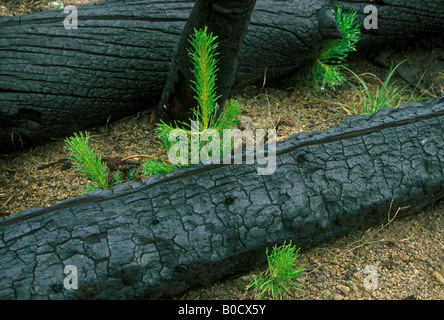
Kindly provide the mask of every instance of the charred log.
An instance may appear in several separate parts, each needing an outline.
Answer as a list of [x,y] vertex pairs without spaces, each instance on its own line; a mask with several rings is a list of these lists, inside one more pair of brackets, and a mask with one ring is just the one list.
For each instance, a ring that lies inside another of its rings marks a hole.
[[[175,49],[195,1],[111,0],[77,6],[78,16],[78,29],[66,29],[63,24],[68,15],[62,9],[15,17],[0,17],[0,153],[25,146],[50,137],[63,137],[74,132],[147,109],[158,103],[166,81]],[[235,83],[262,82],[265,74],[268,81],[297,69],[316,54],[328,40],[340,36],[331,10],[337,4],[345,9],[354,8],[360,13],[361,23],[365,18],[364,9],[368,1],[331,1],[327,0],[307,1],[298,0],[282,1],[258,0],[252,14],[250,24],[240,48]],[[393,0],[374,4],[378,9],[378,29],[363,29],[362,47],[382,42],[409,38],[421,33],[443,34],[444,7],[438,0],[412,1]]]
[[[372,116],[353,117],[324,133],[300,133],[276,145],[276,171],[270,175],[257,175],[260,164],[196,165],[175,170],[167,175],[156,175],[143,182],[128,182],[105,191],[99,190],[84,196],[67,200],[47,208],[32,208],[0,222],[0,299],[119,299],[171,297],[191,287],[205,284],[225,277],[248,272],[265,261],[264,248],[289,240],[304,249],[357,229],[383,223],[390,208],[407,207],[399,212],[398,217],[414,212],[444,197],[444,95],[423,103],[411,103],[396,109],[384,109]],[[70,264],[78,270],[78,290],[64,288],[64,268]]]

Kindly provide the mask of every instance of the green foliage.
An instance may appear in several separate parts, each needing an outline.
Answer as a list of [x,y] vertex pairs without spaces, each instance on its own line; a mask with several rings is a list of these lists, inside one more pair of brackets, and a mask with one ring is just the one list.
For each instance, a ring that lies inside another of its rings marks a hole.
[[167,162],[154,159],[151,159],[151,160],[143,162],[142,167],[144,174],[148,176],[151,175],[160,174],[158,173],[167,174],[179,166],[177,165],[171,164]]
[[[79,134],[75,133],[73,137],[65,139],[65,148],[69,151],[70,155],[69,159],[73,164],[73,166],[93,182],[84,189],[84,193],[97,189],[103,189],[105,190],[113,186],[124,182],[118,170],[114,175],[111,183],[109,183],[109,170],[105,163],[103,162],[101,157],[97,152],[97,147],[89,147],[89,139],[90,137],[87,131],[84,135],[81,131]],[[127,181],[133,180],[135,176],[135,170],[131,169],[128,175]]]
[[208,35],[206,26],[203,31],[195,31],[195,35],[190,41],[193,48],[189,50],[188,54],[192,61],[193,65],[192,71],[195,78],[192,89],[196,94],[195,98],[199,104],[193,111],[195,121],[199,121],[200,125],[200,132],[211,128],[220,131],[227,128],[231,128],[238,123],[237,117],[242,111],[236,100],[229,100],[225,111],[219,116],[217,116],[218,108],[217,100],[220,96],[216,96],[216,74],[218,70],[216,67],[217,60],[215,58],[217,45],[214,41],[218,38],[212,34]]
[[64,4],[63,1],[52,1],[54,2],[49,2],[49,4],[50,6],[55,8],[58,9],[62,9],[64,8]]
[[396,108],[403,104],[424,99],[422,94],[417,98],[413,97],[421,79],[413,90],[396,86],[394,82],[390,83],[393,75],[395,71],[405,60],[393,67],[393,63],[384,81],[379,80],[380,84],[375,90],[371,90],[363,78],[359,76],[349,69],[345,68],[357,79],[361,89],[347,81],[356,92],[350,105],[346,105],[342,103],[337,103],[350,115],[359,115],[357,114],[368,115],[372,114],[383,108],[388,108],[386,107]]
[[[133,181],[136,176],[136,170],[134,169],[130,169],[132,170],[129,170],[128,176],[126,181]],[[120,181],[123,182],[125,181]]]
[[[232,129],[239,121],[236,117],[243,111],[236,100],[227,101],[223,112],[218,116],[219,105],[216,102],[218,98],[216,85],[217,61],[215,58],[217,45],[216,41],[217,37],[207,33],[207,29],[205,26],[204,30],[195,31],[194,35],[190,38],[191,48],[188,53],[193,65],[192,71],[194,79],[192,88],[196,95],[197,106],[193,110],[193,119],[190,119],[190,123],[183,122],[175,123],[174,126],[161,122],[156,129],[164,149],[169,151],[176,141],[170,141],[169,136],[172,131],[176,129],[180,129],[185,131],[188,137],[188,150],[191,158],[200,156],[191,154],[192,136],[198,134],[200,138],[204,132],[209,133],[216,131],[220,133],[225,129]],[[167,173],[175,168],[186,164],[180,164],[165,163],[165,161],[149,160],[143,164],[143,171],[146,176],[159,173]],[[200,152],[205,145],[211,141],[203,141],[206,139],[199,139],[199,147],[196,149]],[[192,128],[191,124],[191,120],[199,123],[199,128]],[[223,154],[220,147],[221,155]]]
[[304,80],[312,84],[317,89],[323,90],[328,86],[334,90],[336,85],[342,84],[345,80],[342,70],[346,68],[344,62],[350,52],[356,51],[355,46],[360,39],[360,24],[355,24],[356,11],[352,10],[344,14],[339,6],[334,13],[340,30],[343,36],[343,39],[336,39],[328,42],[321,52],[310,65],[309,71],[304,71],[302,75],[303,79]]
[[81,131],[78,136],[76,132],[73,137],[65,139],[65,148],[69,151],[70,155],[69,159],[73,164],[73,166],[81,172],[86,175],[87,178],[94,182],[84,191],[89,191],[100,188],[103,189],[107,189],[110,187],[108,183],[108,177],[109,171],[105,164],[101,161],[101,156],[97,154],[96,147],[89,147],[89,133],[85,132],[85,136]]
[[263,297],[268,292],[274,300],[277,297],[281,298],[284,292],[289,292],[293,289],[300,289],[301,284],[294,282],[294,279],[300,276],[304,270],[304,266],[295,267],[296,260],[299,256],[299,249],[292,245],[291,240],[288,245],[284,244],[278,249],[276,244],[269,256],[267,247],[266,252],[268,264],[268,268],[264,274],[260,273],[259,277],[257,278],[250,277],[250,283],[246,288],[256,287],[259,299]]
[[203,32],[195,30],[194,38],[190,39],[192,47],[188,52],[188,54],[192,61],[193,66],[192,70],[195,80],[191,82],[195,85],[192,88],[196,94],[195,98],[199,104],[194,110],[194,116],[202,122],[201,124],[203,129],[208,129],[214,125],[214,121],[218,107],[217,103],[216,88],[215,84],[216,80],[216,74],[217,70],[216,65],[217,60],[215,60],[217,44],[215,41],[217,37],[213,37],[211,33],[208,37],[206,27]]

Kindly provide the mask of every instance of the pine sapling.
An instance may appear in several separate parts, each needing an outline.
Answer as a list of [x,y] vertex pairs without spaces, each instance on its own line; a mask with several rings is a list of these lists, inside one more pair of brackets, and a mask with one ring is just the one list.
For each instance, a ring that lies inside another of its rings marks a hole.
[[[200,156],[201,152],[212,140],[199,139],[198,153],[191,147],[194,140],[193,138],[197,135],[201,138],[206,134],[217,132],[221,133],[225,129],[231,129],[240,121],[236,118],[243,111],[236,100],[228,100],[222,113],[218,115],[219,106],[217,102],[218,98],[216,84],[217,62],[216,41],[217,37],[207,33],[207,26],[203,30],[195,31],[190,40],[191,47],[188,51],[188,55],[192,62],[192,71],[194,78],[192,82],[192,88],[195,93],[195,97],[197,104],[193,111],[193,117],[190,122],[199,124],[199,128],[194,128],[191,123],[179,122],[181,126],[180,129],[186,131],[188,142],[188,154],[191,154],[191,159],[195,158]],[[161,160],[149,160],[143,163],[143,171],[146,176],[158,173],[167,173],[180,166],[189,164],[189,160],[187,156],[185,161],[175,164]],[[177,142],[170,140],[170,133],[174,130],[180,128],[176,122],[174,126],[161,122],[156,129],[163,146],[165,150],[170,150]],[[223,151],[220,147],[220,154],[211,154],[212,157],[223,155]]]
[[65,148],[69,151],[70,155],[69,159],[73,164],[74,167],[82,173],[86,175],[87,178],[93,181],[93,185],[86,189],[88,191],[99,188],[102,189],[107,189],[111,186],[108,183],[108,177],[109,171],[104,162],[103,163],[101,157],[97,152],[97,147],[89,147],[89,139],[90,137],[88,131],[84,135],[81,131],[79,134],[75,133],[73,137],[67,138],[65,141]]
[[291,289],[296,289],[300,290],[299,286],[302,286],[294,280],[300,276],[304,270],[304,266],[295,267],[296,261],[299,256],[299,251],[290,241],[288,245],[284,243],[281,247],[277,248],[277,245],[274,246],[270,255],[267,247],[266,252],[268,268],[264,274],[262,273],[256,278],[250,277],[251,282],[246,288],[256,287],[259,299],[263,297],[268,292],[274,299],[278,297],[281,298],[284,293],[288,293]]
[[337,6],[337,10],[334,13],[338,26],[343,36],[342,39],[336,39],[328,42],[324,47],[317,57],[307,64],[307,68],[301,71],[296,77],[303,81],[311,83],[317,89],[323,91],[327,86],[334,90],[337,86],[345,81],[345,77],[342,71],[346,66],[344,63],[350,52],[356,51],[355,45],[360,39],[360,24],[355,24],[356,11],[352,10],[348,12],[343,12],[341,8]]

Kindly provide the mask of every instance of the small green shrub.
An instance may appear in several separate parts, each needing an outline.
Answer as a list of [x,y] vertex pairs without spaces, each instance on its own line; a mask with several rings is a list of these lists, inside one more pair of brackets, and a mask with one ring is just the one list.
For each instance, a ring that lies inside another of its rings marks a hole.
[[[110,173],[109,169],[106,164],[102,161],[102,157],[97,152],[97,147],[89,147],[89,139],[90,137],[87,131],[84,135],[81,131],[79,134],[74,133],[74,136],[65,139],[65,147],[70,153],[69,159],[75,168],[85,175],[89,179],[93,182],[85,188],[84,192],[86,193],[95,189],[103,189],[105,190],[113,186],[124,182],[119,171],[115,172],[111,178],[109,177]],[[131,169],[128,175],[127,181],[132,180],[135,175],[135,170]]]
[[287,246],[285,243],[278,249],[276,244],[269,256],[267,247],[266,252],[268,264],[268,268],[264,274],[260,273],[259,278],[250,277],[250,283],[246,288],[256,287],[258,294],[258,298],[260,299],[267,293],[271,294],[273,300],[277,297],[281,298],[283,293],[288,292],[293,289],[300,289],[301,284],[293,281],[300,276],[304,270],[304,266],[295,267],[296,260],[299,256],[299,249],[292,245],[291,241]]
[[345,77],[342,71],[346,66],[344,62],[350,52],[356,51],[355,46],[360,39],[360,24],[355,24],[356,11],[352,10],[348,12],[344,13],[340,7],[336,7],[338,9],[334,12],[338,26],[343,36],[343,39],[336,39],[328,42],[317,57],[308,65],[308,69],[304,69],[297,77],[300,80],[310,83],[317,89],[323,91],[327,86],[334,90],[336,86],[344,82]]
[[[88,187],[85,191],[90,191],[94,189],[107,189],[111,186],[108,183],[108,177],[109,171],[106,165],[102,160],[100,155],[97,152],[96,147],[89,147],[89,133],[85,131],[85,136],[81,131],[79,134],[75,133],[73,137],[65,138],[65,148],[69,151],[70,155],[69,159],[75,168],[79,170],[81,173],[85,174],[87,178],[93,181],[92,185]],[[116,179],[119,179],[118,175]]]
[[[193,111],[193,120],[199,122],[199,129],[192,128],[190,123],[181,122],[181,129],[184,129],[188,136],[188,141],[192,140],[191,136],[197,134],[201,135],[206,131],[216,131],[221,132],[225,129],[231,129],[240,121],[236,118],[242,111],[236,100],[227,101],[225,109],[218,117],[218,108],[215,83],[217,70],[215,57],[217,45],[215,41],[217,37],[207,34],[207,27],[203,30],[196,31],[190,41],[192,45],[189,55],[193,63],[192,71],[195,77],[193,89],[196,94],[197,106]],[[124,181],[117,170],[110,178],[110,173],[108,168],[97,151],[96,147],[89,147],[89,134],[81,132],[65,140],[65,147],[70,153],[70,159],[76,169],[85,174],[87,178],[93,181],[87,188],[86,192],[96,189],[107,189]],[[147,176],[159,173],[167,173],[185,164],[180,163],[176,164],[160,159],[151,159],[142,163],[143,175]],[[165,150],[169,150],[176,141],[169,141],[169,135],[172,130],[180,128],[176,122],[174,127],[161,122],[156,129],[163,146]],[[212,141],[210,137],[209,142],[199,138],[199,154],[206,144]],[[130,170],[128,181],[135,176],[134,170]],[[193,151],[191,144],[189,142],[190,150]],[[210,152],[210,156],[217,156]]]
[[[193,119],[190,119],[190,123],[181,122],[170,125],[163,122],[159,123],[156,128],[164,150],[171,150],[176,141],[169,140],[170,134],[173,130],[178,129],[186,131],[188,139],[188,154],[191,154],[191,159],[195,157],[199,158],[200,153],[207,143],[211,143],[211,140],[199,139],[198,155],[191,153],[196,152],[192,147],[192,136],[198,134],[200,138],[204,132],[210,132],[214,130],[220,133],[225,129],[231,129],[240,121],[236,118],[243,111],[236,100],[231,100],[227,101],[223,112],[218,117],[218,108],[216,90],[216,75],[217,69],[216,65],[217,61],[215,58],[217,45],[216,41],[217,37],[207,33],[207,29],[196,31],[190,40],[192,47],[188,53],[193,65],[192,72],[195,78],[192,88],[196,95],[197,106],[193,110]],[[167,173],[178,167],[189,164],[189,162],[175,164],[161,160],[150,159],[143,163],[143,175],[147,176],[159,173]],[[192,128],[191,121],[195,121],[200,124],[198,128]],[[220,147],[220,155],[223,155],[223,151]],[[218,156],[211,153],[210,156]]]

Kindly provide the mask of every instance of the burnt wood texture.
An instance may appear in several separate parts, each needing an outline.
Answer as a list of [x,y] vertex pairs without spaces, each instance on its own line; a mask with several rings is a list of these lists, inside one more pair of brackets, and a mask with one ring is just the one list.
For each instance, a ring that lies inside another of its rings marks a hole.
[[[395,109],[386,108],[371,116],[354,116],[326,132],[299,133],[276,145],[276,171],[270,175],[257,175],[259,164],[195,165],[175,170],[169,174],[153,176],[142,182],[128,182],[105,191],[98,190],[77,198],[67,200],[47,208],[31,208],[0,222],[0,299],[154,299],[176,295],[191,287],[205,284],[226,277],[248,272],[265,261],[265,248],[289,240],[304,249],[352,231],[386,222],[391,207],[390,218],[401,207],[398,217],[414,212],[444,197],[444,94],[438,98],[421,103],[411,103]],[[74,265],[78,271],[78,289],[65,289],[64,267]]]

